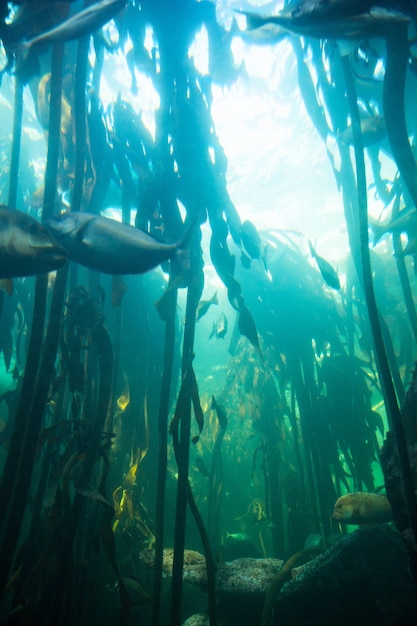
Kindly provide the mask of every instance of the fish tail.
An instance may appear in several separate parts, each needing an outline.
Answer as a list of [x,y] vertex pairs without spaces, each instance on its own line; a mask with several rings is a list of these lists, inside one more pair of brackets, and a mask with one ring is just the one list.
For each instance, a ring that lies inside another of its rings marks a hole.
[[257,13],[248,12],[241,10],[236,10],[236,12],[243,14],[246,18],[246,27],[247,31],[256,29],[261,27],[265,25],[266,21],[262,16],[255,14]]
[[195,215],[189,222],[186,226],[183,234],[179,240],[177,245],[178,249],[182,249],[188,245],[197,225],[199,222],[199,215]]
[[176,251],[175,258],[178,263],[179,268],[180,272],[185,272],[189,270],[191,265],[190,256],[190,248],[189,244],[197,225],[199,222],[199,217],[198,215],[192,218],[192,219],[186,227],[184,233],[178,241],[176,245]]
[[372,237],[372,245],[374,248],[386,231],[378,222],[372,222],[371,219],[369,225]]
[[176,262],[177,268],[176,274],[181,273],[188,272],[191,266],[190,253],[189,246],[188,248],[184,243],[184,247],[180,247],[176,250],[174,259],[172,259]]

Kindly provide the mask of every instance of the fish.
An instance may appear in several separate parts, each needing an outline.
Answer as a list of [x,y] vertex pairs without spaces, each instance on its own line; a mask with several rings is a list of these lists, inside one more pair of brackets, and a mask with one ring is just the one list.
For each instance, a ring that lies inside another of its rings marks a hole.
[[372,245],[375,246],[385,233],[413,233],[417,232],[417,214],[414,207],[411,209],[403,209],[397,213],[397,215],[387,222],[382,222],[379,220],[374,223],[371,219],[369,223],[372,235]]
[[359,524],[382,523],[392,521],[392,512],[390,503],[385,495],[365,492],[355,492],[339,497],[335,504],[332,517],[341,524]]
[[163,243],[151,235],[131,225],[118,222],[112,219],[83,212],[68,212],[61,216],[52,218],[47,221],[47,227],[60,244],[67,250],[70,259],[88,268],[104,273],[116,275],[133,274],[144,274],[164,262],[175,257],[185,266],[189,264],[189,256],[186,247],[195,225],[195,221],[191,222],[183,236],[176,243]]
[[338,290],[341,288],[339,278],[337,273],[330,263],[322,257],[317,254],[309,239],[308,242],[311,255],[316,261],[320,272],[324,280],[328,286],[334,289]]
[[[267,272],[266,259],[266,251],[264,246],[263,246],[261,238],[255,225],[249,220],[245,220],[241,226],[241,238],[244,249],[249,260],[249,266],[251,259],[262,260],[262,261]],[[243,256],[243,265],[248,267],[248,262]]]
[[295,5],[290,2],[287,8],[292,9],[290,14],[292,18],[299,20],[302,23],[313,23],[341,19],[343,19],[367,12],[376,4],[374,0],[303,0]]
[[226,532],[225,535],[226,540],[229,539],[239,542],[248,541],[250,538],[248,534],[246,533],[232,533]]
[[417,253],[417,233],[415,232],[408,231],[407,234],[407,242],[402,252],[403,253],[396,254],[396,256],[401,257],[401,256],[412,255],[414,258]]
[[304,548],[314,548],[321,547],[323,544],[323,539],[321,535],[317,533],[312,533],[307,536],[307,537],[304,543]]
[[[248,30],[260,28],[267,24],[276,24],[297,35],[325,39],[360,39],[366,37],[383,37],[388,35],[395,26],[408,25],[410,21],[409,16],[400,11],[378,7],[373,7],[368,10],[358,4],[357,5],[357,12],[349,11],[345,14],[340,10],[334,13],[318,11],[312,20],[312,12],[305,14],[294,11],[290,13],[284,12],[274,16],[262,16],[251,12],[241,11],[246,17]],[[323,7],[327,3],[323,2]],[[346,7],[350,3],[345,3]]]
[[27,41],[22,43],[21,53],[26,54],[33,48],[59,42],[63,42],[78,38],[96,31],[109,21],[126,6],[128,0],[100,0],[62,22],[57,26],[38,35]]
[[28,214],[0,205],[0,279],[30,276],[50,272],[58,269],[65,265],[68,256],[64,247],[60,246],[56,240],[46,227]]
[[55,27],[37,35],[27,41],[20,42],[14,46],[14,53],[16,58],[15,67],[15,72],[24,82],[28,81],[32,74],[38,72],[38,63],[34,63],[32,52],[36,54],[39,49],[57,42],[64,42],[79,38],[92,33],[100,28],[109,21],[126,6],[128,0],[100,0],[62,22]]
[[221,313],[217,321],[213,323],[212,330],[209,339],[213,337],[218,338],[216,339],[224,338],[227,333],[228,329],[228,321],[224,313]]
[[208,300],[200,300],[200,301],[197,307],[196,316],[196,321],[199,321],[208,311],[211,305],[218,305],[218,303],[217,290],[212,297]]

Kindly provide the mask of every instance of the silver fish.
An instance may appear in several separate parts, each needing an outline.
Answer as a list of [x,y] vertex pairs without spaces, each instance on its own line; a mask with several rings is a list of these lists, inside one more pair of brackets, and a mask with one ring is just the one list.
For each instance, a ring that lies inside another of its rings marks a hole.
[[53,218],[46,223],[48,227],[57,240],[67,251],[70,259],[84,266],[101,272],[115,275],[120,274],[140,274],[145,273],[171,258],[176,257],[183,260],[183,266],[187,261],[187,253],[185,249],[194,227],[193,221],[181,239],[171,244],[161,242],[149,234],[133,226],[107,218],[87,213],[73,212]]
[[373,245],[374,247],[385,233],[404,233],[411,234],[410,240],[417,231],[417,214],[413,207],[412,209],[407,208],[403,209],[393,218],[387,222],[382,222],[378,220],[377,222],[370,221],[370,228],[372,233]]
[[268,271],[266,259],[266,246],[263,246],[261,238],[255,225],[249,220],[245,220],[241,225],[241,239],[245,253],[246,253],[247,259],[242,255],[242,264],[248,268],[250,265],[250,260],[253,259],[262,260],[266,272]]
[[346,16],[335,14],[318,13],[315,20],[311,19],[311,15],[282,13],[275,16],[264,17],[254,13],[241,11],[246,17],[248,30],[259,28],[267,24],[276,24],[297,35],[327,39],[356,39],[366,37],[383,37],[389,34],[394,26],[406,25],[410,23],[410,18],[402,12],[376,7],[369,10],[347,15]]
[[290,12],[291,16],[300,21],[310,22],[315,22],[334,19],[343,19],[349,16],[357,15],[369,11],[375,3],[373,0],[303,0],[297,4],[290,2],[286,7],[286,12]]
[[213,323],[212,330],[209,339],[213,337],[219,339],[223,339],[227,333],[228,329],[228,321],[224,313],[221,313],[217,321]]
[[339,278],[337,273],[330,263],[322,257],[318,255],[310,241],[308,243],[312,257],[316,260],[319,270],[324,280],[328,286],[339,291],[340,287],[340,283]]
[[35,219],[25,213],[0,205],[0,278],[8,278],[28,276],[50,272],[63,266],[67,259],[67,252],[56,241],[44,226]]
[[67,41],[79,38],[84,35],[89,34],[100,28],[109,21],[126,6],[127,0],[100,0],[66,20],[57,26],[36,36],[30,40],[23,43],[21,51],[24,56],[28,54],[29,50],[39,46],[49,45],[58,41]]
[[199,304],[198,304],[196,312],[196,321],[199,321],[208,311],[211,305],[218,305],[218,303],[217,290],[212,297],[208,300],[200,300]]

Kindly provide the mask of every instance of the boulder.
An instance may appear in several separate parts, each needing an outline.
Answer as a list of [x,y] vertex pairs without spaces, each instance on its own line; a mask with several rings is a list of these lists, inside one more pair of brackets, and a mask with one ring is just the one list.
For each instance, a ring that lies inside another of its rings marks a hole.
[[417,601],[415,584],[410,571],[407,552],[399,532],[387,525],[361,526],[353,533],[342,536],[338,543],[316,558],[303,568],[297,577],[284,585],[274,602],[272,623],[277,626],[350,626],[409,626],[417,623]]

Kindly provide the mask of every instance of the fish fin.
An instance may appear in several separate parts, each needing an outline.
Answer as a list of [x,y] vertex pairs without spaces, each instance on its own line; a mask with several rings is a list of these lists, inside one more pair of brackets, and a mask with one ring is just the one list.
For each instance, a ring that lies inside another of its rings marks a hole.
[[260,28],[265,25],[266,22],[264,17],[252,12],[248,12],[241,10],[235,10],[235,12],[239,13],[245,16],[246,20],[246,30],[254,30]]
[[194,232],[197,225],[200,221],[200,216],[196,214],[185,227],[185,231],[179,240],[177,244],[178,249],[181,250],[187,246]]
[[179,267],[176,271],[177,275],[178,274],[190,271],[190,256],[189,243],[192,236],[199,221],[199,216],[197,215],[191,219],[190,223],[187,225],[183,234],[176,244],[176,253],[173,259],[177,262]]
[[385,233],[387,232],[385,226],[381,225],[379,221],[375,221],[371,219],[369,219],[369,227],[371,232],[372,238],[372,247],[375,247]]
[[212,304],[214,305],[218,305],[218,300],[217,291],[216,291],[212,298]]
[[95,217],[82,225],[79,229],[76,236],[79,241],[85,246],[89,247],[94,248],[96,244],[94,239],[88,231],[89,227],[95,220]]
[[[70,212],[65,212],[59,216],[55,216],[50,219],[46,220],[46,227],[52,227],[52,229],[57,228],[55,227],[59,226],[59,235],[62,236],[68,235],[76,229],[76,225],[73,219],[69,220],[63,218],[67,218]],[[52,232],[50,231],[53,237],[55,237],[53,229]]]

